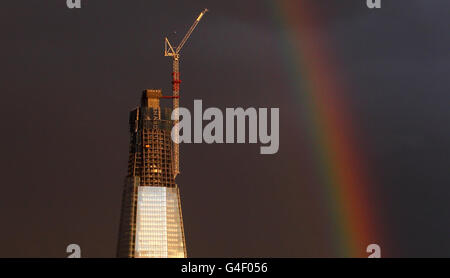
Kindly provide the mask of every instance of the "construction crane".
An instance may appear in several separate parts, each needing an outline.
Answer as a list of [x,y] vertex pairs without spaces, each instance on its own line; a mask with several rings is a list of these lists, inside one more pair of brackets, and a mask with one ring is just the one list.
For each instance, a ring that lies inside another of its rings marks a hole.
[[180,171],[179,162],[179,142],[178,138],[179,132],[177,124],[179,120],[179,114],[177,109],[179,106],[179,92],[181,80],[180,79],[179,65],[180,53],[181,50],[204,15],[209,9],[204,9],[197,18],[192,25],[182,40],[176,48],[173,47],[166,36],[165,41],[165,56],[169,56],[173,58],[173,69],[172,76],[173,108],[175,112],[174,122],[176,138],[176,142],[174,142],[173,159],[174,179]]

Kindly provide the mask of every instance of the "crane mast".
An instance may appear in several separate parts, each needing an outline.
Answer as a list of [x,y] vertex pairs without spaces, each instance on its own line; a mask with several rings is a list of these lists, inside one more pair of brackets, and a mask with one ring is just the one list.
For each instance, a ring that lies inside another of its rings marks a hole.
[[180,82],[181,84],[179,67],[180,53],[182,48],[185,44],[200,21],[205,13],[208,12],[208,9],[204,9],[197,18],[192,25],[182,40],[179,44],[175,49],[170,43],[167,37],[165,39],[165,56],[169,56],[173,58],[172,84],[173,102],[173,110],[175,111],[174,130],[176,136],[176,142],[174,142],[173,155],[172,163],[173,163],[174,174],[174,178],[180,173],[179,160],[179,132],[177,124],[179,120],[179,115],[178,110],[179,104]]

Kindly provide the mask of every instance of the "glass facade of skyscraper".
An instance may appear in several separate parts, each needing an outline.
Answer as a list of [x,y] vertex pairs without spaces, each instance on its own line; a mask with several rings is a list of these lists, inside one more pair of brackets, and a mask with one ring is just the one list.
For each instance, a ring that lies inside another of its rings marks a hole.
[[179,207],[178,192],[176,188],[145,186],[140,186],[138,189],[136,224],[135,257],[142,257],[146,258],[159,257],[184,257],[183,237],[180,223],[181,215],[181,208]]
[[170,118],[171,108],[161,109],[159,105],[159,99],[162,95],[160,90],[146,90],[143,94],[140,107],[130,112],[130,145],[128,169],[128,173],[124,188],[122,200],[122,206],[117,253],[118,257],[154,258],[168,258],[186,257],[186,251],[179,188],[175,182],[175,175],[173,161],[173,143],[170,134],[173,122]]

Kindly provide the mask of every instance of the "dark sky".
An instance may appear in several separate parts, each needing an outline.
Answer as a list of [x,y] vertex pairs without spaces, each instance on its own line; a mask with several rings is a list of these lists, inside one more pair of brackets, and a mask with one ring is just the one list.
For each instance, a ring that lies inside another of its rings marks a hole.
[[[128,114],[138,103],[141,90],[148,88],[162,88],[165,94],[170,92],[171,60],[163,56],[163,37],[176,30],[175,41],[179,40],[202,9],[208,7],[211,11],[200,24],[183,51],[181,65],[183,106],[192,107],[193,99],[202,99],[205,107],[280,107],[280,152],[271,156],[260,156],[258,145],[194,144],[181,146],[181,174],[177,179],[181,192],[188,253],[190,257],[288,257],[333,256],[323,207],[313,189],[307,159],[300,156],[305,148],[304,136],[298,128],[292,128],[292,111],[299,108],[292,100],[284,54],[281,50],[279,32],[269,1],[208,1],[82,0],[83,9],[69,10],[63,0],[4,0],[0,12],[0,76],[1,108],[0,167],[1,171],[0,204],[0,257],[66,257],[65,248],[70,243],[80,244],[83,257],[115,257],[122,190],[128,155]],[[350,81],[348,113],[358,120],[357,127],[361,132],[357,147],[364,149],[378,197],[373,199],[382,231],[386,239],[384,248],[389,256],[450,256],[450,108],[450,55],[450,2],[446,0],[383,0],[383,8],[375,11],[366,8],[363,0],[305,0],[322,18],[320,27]]]

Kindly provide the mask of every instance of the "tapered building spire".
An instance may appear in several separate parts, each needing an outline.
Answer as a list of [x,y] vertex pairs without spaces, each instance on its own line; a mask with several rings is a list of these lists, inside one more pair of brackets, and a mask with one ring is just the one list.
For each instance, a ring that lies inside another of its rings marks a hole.
[[172,162],[174,145],[171,139],[171,131],[173,124],[171,117],[172,109],[168,108],[160,109],[161,90],[145,90],[142,95],[140,107],[130,112],[129,124],[130,128],[130,138],[128,172],[125,182],[122,200],[122,206],[117,253],[118,257],[187,257],[186,250],[179,189],[175,182],[175,176]]

